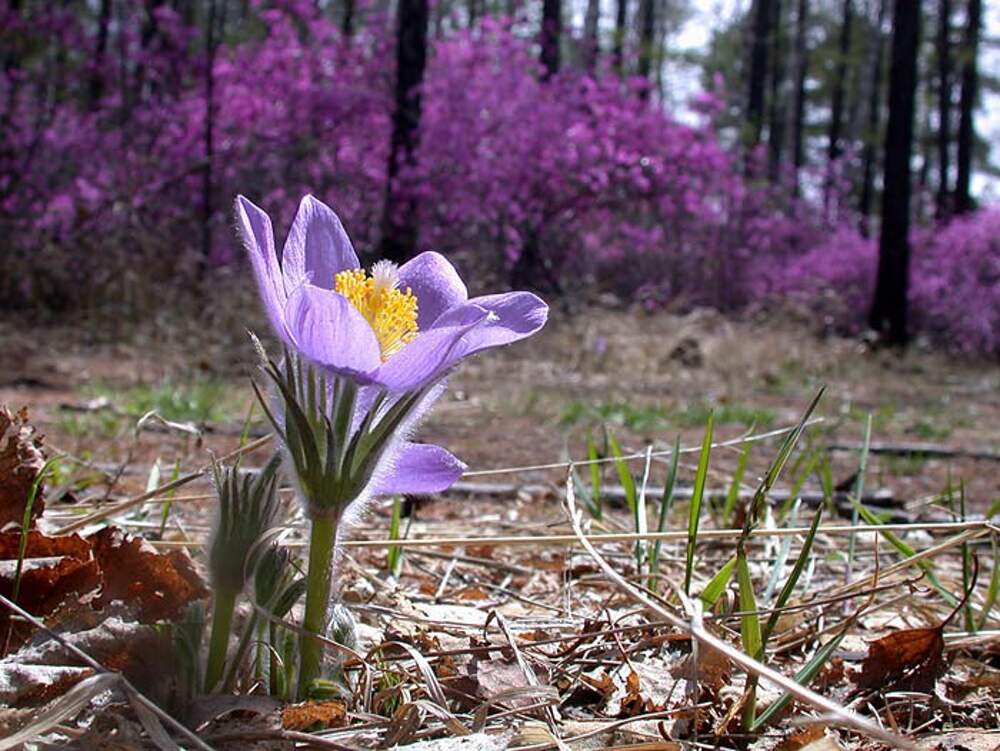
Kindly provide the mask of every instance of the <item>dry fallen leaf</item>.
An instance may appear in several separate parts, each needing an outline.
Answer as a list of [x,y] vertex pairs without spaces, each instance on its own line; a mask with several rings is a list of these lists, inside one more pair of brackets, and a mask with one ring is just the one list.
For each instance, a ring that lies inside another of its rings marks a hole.
[[[20,525],[31,488],[45,463],[41,438],[29,423],[27,407],[15,413],[0,404],[0,530],[12,521]],[[41,514],[45,506],[40,492],[32,504],[31,519],[32,523]]]
[[308,701],[301,704],[287,706],[282,709],[281,718],[283,727],[288,730],[304,730],[318,728],[344,727],[347,723],[347,716],[346,709],[343,703],[336,701]]
[[190,556],[182,549],[160,554],[142,538],[130,538],[117,528],[108,527],[87,538],[93,545],[93,552],[103,575],[103,586],[95,606],[100,607],[116,599],[136,607],[140,623],[151,623],[177,617],[189,602],[209,596],[209,591],[195,568]]
[[889,689],[893,688],[931,693],[936,680],[944,670],[942,627],[931,628],[908,629],[897,631],[870,643],[868,654],[863,662],[862,671],[857,680],[858,686],[868,689]]

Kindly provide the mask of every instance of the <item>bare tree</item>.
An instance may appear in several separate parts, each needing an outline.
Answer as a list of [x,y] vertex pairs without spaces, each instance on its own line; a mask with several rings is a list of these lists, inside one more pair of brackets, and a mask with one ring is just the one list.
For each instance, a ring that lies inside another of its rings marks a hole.
[[937,43],[938,107],[937,148],[938,164],[938,187],[936,195],[936,212],[939,219],[949,214],[949,176],[950,160],[949,155],[951,135],[951,108],[952,86],[950,38],[951,8],[951,0],[940,0],[939,9]]
[[751,11],[751,37],[746,116],[747,124],[745,142],[748,147],[754,147],[760,142],[763,125],[765,88],[768,68],[768,55],[772,18],[772,0],[754,0]]
[[624,46],[626,31],[628,0],[617,0],[616,10],[614,40],[613,41],[613,60],[615,69],[620,75],[624,70]]
[[877,17],[874,26],[874,32],[871,44],[871,59],[869,65],[871,76],[868,83],[866,129],[862,154],[862,183],[859,200],[860,230],[865,237],[869,237],[870,227],[870,219],[875,190],[874,185],[876,164],[878,156],[877,150],[881,116],[881,93],[883,73],[885,37],[882,27],[884,22],[886,7],[886,0],[879,0]]
[[978,48],[981,29],[982,0],[969,0],[965,35],[962,52],[962,71],[957,158],[957,176],[955,192],[955,209],[957,213],[965,213],[975,209],[975,204],[970,193],[972,162],[975,143],[974,113],[978,92]]
[[835,69],[828,140],[828,164],[824,192],[824,202],[828,203],[833,182],[833,168],[842,153],[841,141],[842,137],[844,105],[847,74],[847,68],[851,45],[851,34],[853,23],[853,0],[844,0],[842,8],[842,16],[838,46],[838,56]]
[[413,164],[418,143],[421,114],[420,86],[422,85],[426,63],[429,14],[428,0],[400,0],[398,12],[395,100],[386,193],[382,226],[381,251],[384,258],[400,263],[404,262],[415,253],[418,233],[416,200],[411,196],[402,196],[398,190],[397,179],[404,165]]
[[562,11],[561,0],[543,0],[543,7],[541,37],[541,50],[540,57],[546,79],[558,72],[560,65],[560,44],[562,21],[561,17]]
[[647,80],[647,84],[639,94],[643,99],[647,99],[654,84],[653,78],[651,74],[654,55],[656,21],[655,6],[655,0],[640,0],[640,45],[638,65],[638,74]]
[[584,21],[583,39],[585,68],[589,71],[593,71],[596,67],[599,53],[599,42],[598,35],[600,15],[600,0],[588,0]]
[[878,271],[875,294],[869,318],[871,328],[883,335],[889,344],[904,345],[908,340],[908,300],[910,247],[909,240],[911,189],[910,164],[913,146],[917,61],[920,32],[920,0],[895,0],[894,7],[888,104],[889,116],[886,130],[884,179]]

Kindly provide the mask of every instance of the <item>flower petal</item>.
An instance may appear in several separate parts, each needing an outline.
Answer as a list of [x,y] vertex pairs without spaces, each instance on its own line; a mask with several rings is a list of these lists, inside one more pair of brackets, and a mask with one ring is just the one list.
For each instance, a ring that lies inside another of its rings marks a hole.
[[548,305],[534,294],[527,292],[511,292],[474,298],[468,303],[486,309],[490,314],[488,319],[467,334],[455,354],[464,357],[485,349],[509,344],[529,336],[543,327],[547,319],[548,313]]
[[420,387],[440,376],[460,358],[452,356],[454,351],[461,346],[462,337],[485,321],[489,311],[476,305],[466,304],[451,309],[439,318],[434,327],[418,334],[414,340],[388,359],[375,375],[375,380],[392,392],[408,391]]
[[248,254],[266,313],[273,328],[285,341],[289,340],[284,317],[284,310],[287,299],[281,272],[276,255],[272,225],[266,213],[240,194],[235,201],[235,211],[239,233]]
[[317,287],[328,289],[333,288],[335,275],[341,270],[358,268],[359,262],[350,240],[339,218],[333,210],[312,196],[308,195],[302,199],[285,243],[282,258],[286,292],[290,296],[294,290],[307,280]]
[[401,445],[395,457],[393,464],[383,476],[376,478],[371,487],[372,494],[376,496],[397,494],[432,493],[445,490],[458,480],[466,469],[466,465],[449,452],[437,445],[406,442]]
[[362,382],[368,382],[381,361],[379,344],[370,326],[358,310],[342,296],[332,291],[307,283],[302,285],[290,295],[284,312],[294,345],[308,358],[331,371],[351,376]]
[[429,328],[444,311],[467,301],[468,293],[465,285],[452,264],[441,254],[434,252],[423,252],[399,267],[399,287],[404,290],[409,287],[418,300],[418,327],[422,330]]

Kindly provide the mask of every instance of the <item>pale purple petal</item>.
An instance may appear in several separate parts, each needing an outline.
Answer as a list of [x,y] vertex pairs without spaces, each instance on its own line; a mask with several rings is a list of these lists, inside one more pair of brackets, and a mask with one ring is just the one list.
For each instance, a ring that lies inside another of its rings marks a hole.
[[373,482],[371,489],[372,495],[412,494],[433,493],[445,490],[461,477],[467,466],[446,450],[436,445],[413,443],[404,443],[400,447],[392,465],[386,473]]
[[418,255],[399,268],[399,288],[403,290],[409,288],[418,300],[418,327],[422,330],[429,328],[444,311],[468,301],[468,293],[465,285],[452,264],[437,252],[425,252]]
[[249,256],[262,301],[269,320],[278,335],[288,342],[289,336],[285,325],[284,310],[287,298],[283,284],[282,275],[276,255],[272,225],[266,213],[243,196],[238,196],[235,203],[235,210],[239,233]]
[[388,359],[375,376],[374,380],[393,392],[406,391],[421,387],[444,373],[458,359],[452,356],[462,339],[469,331],[482,324],[489,312],[476,305],[466,304],[450,310],[440,317],[433,328],[419,333],[414,340]]
[[532,335],[544,326],[548,315],[548,306],[537,296],[528,292],[511,292],[474,298],[468,303],[482,308],[490,312],[487,320],[467,333],[453,355],[464,357],[485,349],[509,344]]
[[338,217],[334,211],[311,195],[307,195],[302,199],[285,243],[282,259],[286,291],[289,295],[306,280],[318,287],[329,289],[333,288],[335,275],[342,270],[358,268],[359,262],[350,240]]
[[379,344],[369,324],[355,307],[342,296],[330,290],[323,289],[310,284],[303,284],[289,296],[285,316],[296,347],[308,358],[331,371],[352,376],[364,382],[377,369],[381,361]]

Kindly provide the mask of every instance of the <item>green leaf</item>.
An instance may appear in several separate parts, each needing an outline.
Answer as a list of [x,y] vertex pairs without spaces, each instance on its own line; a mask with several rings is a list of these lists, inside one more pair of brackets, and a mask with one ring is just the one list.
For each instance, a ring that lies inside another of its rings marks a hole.
[[[761,660],[763,656],[763,643],[756,599],[743,545],[739,543],[737,551],[737,575],[739,594],[741,640],[744,651],[756,660]],[[756,692],[756,677],[748,678],[747,689],[750,693],[743,711],[743,724],[746,729],[753,724],[755,714]]]
[[993,568],[991,578],[983,605],[978,625],[980,630],[984,629],[991,615],[1000,593],[1000,551],[995,535],[991,541],[993,557]]
[[[400,496],[393,496],[393,501],[389,533],[389,540],[400,540],[401,526],[401,512],[402,504]],[[388,548],[387,555],[387,567],[389,571],[394,577],[398,577],[401,569],[402,561],[402,548],[397,545],[392,545]]]
[[[854,497],[858,504],[862,502],[864,490],[864,483],[868,460],[872,429],[872,414],[868,413],[863,443],[860,455]],[[849,536],[848,547],[848,570],[853,571],[856,541],[854,533]],[[858,512],[856,508],[852,514],[852,526],[858,526]]]
[[[662,533],[666,530],[669,514],[673,504],[675,488],[680,456],[680,438],[678,435],[675,440],[671,456],[671,461],[661,497],[657,531]],[[652,572],[656,573],[663,540],[658,539],[654,544],[650,556],[650,568]]]

